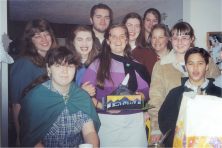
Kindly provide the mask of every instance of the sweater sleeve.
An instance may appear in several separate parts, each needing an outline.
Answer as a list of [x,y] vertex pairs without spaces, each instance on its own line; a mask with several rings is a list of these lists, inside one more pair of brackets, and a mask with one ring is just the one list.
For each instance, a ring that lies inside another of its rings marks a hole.
[[182,87],[179,87],[172,89],[168,94],[161,107],[158,113],[158,119],[159,127],[162,133],[165,134],[168,130],[169,132],[169,134],[165,140],[164,144],[168,147],[172,147],[173,141],[176,125],[177,120],[179,112],[179,110],[181,102],[183,92]]
[[150,89],[149,96],[150,94],[150,99],[149,104],[154,106],[155,107],[151,109],[150,108],[149,113],[151,117],[151,134],[160,134],[159,130],[158,119],[158,112],[165,98],[165,88],[164,84],[165,84],[162,76],[163,72],[162,71],[162,65],[160,65],[160,62],[157,62],[154,66],[153,72],[152,73]]
[[24,89],[25,88],[36,78],[44,73],[44,69],[36,66],[29,60],[25,58],[21,58],[15,62],[10,71],[9,86],[10,84],[10,97],[12,100],[12,102],[16,104],[19,103],[21,97]]
[[99,63],[97,59],[95,62],[94,60],[93,64],[92,62],[85,72],[82,79],[81,84],[82,84],[86,82],[90,82],[93,86],[96,86],[96,80],[98,67]]

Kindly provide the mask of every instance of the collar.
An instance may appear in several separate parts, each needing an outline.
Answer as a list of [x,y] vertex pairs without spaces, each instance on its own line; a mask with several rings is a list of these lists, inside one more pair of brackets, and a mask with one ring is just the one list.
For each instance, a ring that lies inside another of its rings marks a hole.
[[160,63],[161,65],[168,64],[176,63],[177,62],[175,56],[176,58],[175,51],[173,48],[168,54],[161,58]]
[[64,97],[67,97],[69,93],[69,90],[67,94],[67,95],[64,96],[64,95],[59,92],[59,91],[54,88],[52,84],[52,80],[49,80],[45,82],[41,85],[45,86],[45,87],[53,92],[54,92]]
[[185,68],[185,63],[178,63],[176,59],[176,54],[174,49],[172,49],[166,56],[162,57],[160,61],[160,65],[170,64],[179,71],[180,71],[185,78],[186,76],[187,78],[188,74]]
[[188,92],[190,92],[194,95],[201,94],[205,94],[206,93],[206,89],[209,83],[209,80],[207,79],[205,79],[204,83],[202,85],[198,86],[196,86],[190,83],[189,79],[185,82],[184,87],[185,85],[185,90],[183,91]]

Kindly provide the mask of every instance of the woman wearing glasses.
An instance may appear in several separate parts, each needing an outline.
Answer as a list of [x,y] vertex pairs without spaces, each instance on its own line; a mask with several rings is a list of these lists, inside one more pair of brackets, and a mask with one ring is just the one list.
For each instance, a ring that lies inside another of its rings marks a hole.
[[[171,30],[171,39],[173,48],[168,55],[167,55],[155,64],[152,75],[151,80],[150,93],[150,104],[154,105],[156,107],[148,111],[150,112],[151,120],[151,129],[152,127],[151,136],[151,141],[154,142],[158,141],[161,135],[161,132],[159,131],[158,118],[158,112],[166,96],[171,89],[181,85],[181,78],[183,77],[187,77],[188,75],[187,70],[186,72],[185,65],[184,56],[187,50],[194,46],[195,37],[193,28],[192,27],[189,23],[185,22],[180,22],[176,24],[175,24]],[[209,69],[207,72],[206,76],[209,78],[214,78],[221,74],[219,70],[212,60],[211,58],[209,64]]]

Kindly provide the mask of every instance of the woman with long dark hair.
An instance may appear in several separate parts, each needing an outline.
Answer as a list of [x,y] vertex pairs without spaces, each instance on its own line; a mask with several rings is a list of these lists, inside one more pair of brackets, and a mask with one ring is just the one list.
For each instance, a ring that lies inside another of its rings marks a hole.
[[19,133],[18,114],[20,110],[20,101],[22,93],[25,87],[26,87],[35,79],[39,76],[45,73],[45,56],[48,50],[57,46],[57,42],[52,29],[48,21],[44,19],[34,19],[36,20],[29,21],[26,26],[23,35],[21,43],[21,52],[18,58],[11,68],[10,73],[9,82],[10,98],[12,102],[13,111],[13,115],[17,133],[17,145],[19,145],[19,136],[18,138]]
[[[131,47],[131,51],[133,58],[134,58],[146,67],[147,71],[149,74],[148,79],[151,79],[152,70],[154,65],[157,60],[157,58],[156,53],[152,50],[145,47],[143,45],[142,41],[144,37],[143,36],[143,23],[142,19],[139,14],[135,13],[136,12],[131,12],[126,15],[123,20],[122,23],[123,24],[127,27],[129,34],[129,43]],[[150,80],[149,81],[150,83]]]
[[103,105],[104,99],[107,95],[111,94],[120,84],[126,75],[129,74],[130,76],[128,84],[128,89],[133,92],[141,92],[138,94],[144,95],[146,101],[148,98],[148,92],[149,88],[148,83],[148,77],[145,66],[144,66],[137,62],[132,59],[131,54],[129,43],[129,36],[127,28],[123,25],[112,25],[106,33],[105,36],[106,41],[103,47],[102,52],[98,58],[89,66],[83,78],[83,82],[91,81],[89,82],[96,87],[96,95],[92,98],[97,110],[101,123],[101,127],[99,133],[100,143],[101,147],[111,146],[126,147],[132,146],[139,147],[147,147],[147,141],[143,113],[141,110],[106,110]]

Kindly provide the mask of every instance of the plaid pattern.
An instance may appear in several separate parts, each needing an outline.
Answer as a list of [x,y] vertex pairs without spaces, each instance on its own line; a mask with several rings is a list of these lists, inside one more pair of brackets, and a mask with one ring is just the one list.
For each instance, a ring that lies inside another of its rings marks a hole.
[[59,115],[57,119],[46,135],[43,139],[43,141],[42,141],[45,147],[78,147],[78,145],[84,143],[83,138],[81,132],[84,123],[88,122],[92,122],[92,120],[85,114],[81,111],[78,112],[74,114],[70,115],[68,110],[66,107],[63,112]]

